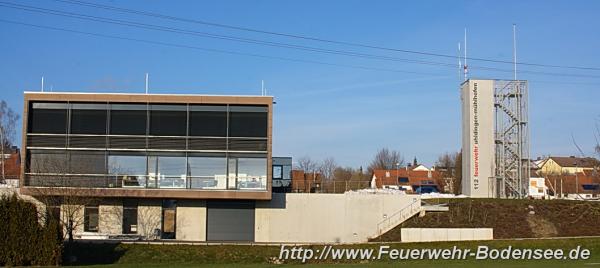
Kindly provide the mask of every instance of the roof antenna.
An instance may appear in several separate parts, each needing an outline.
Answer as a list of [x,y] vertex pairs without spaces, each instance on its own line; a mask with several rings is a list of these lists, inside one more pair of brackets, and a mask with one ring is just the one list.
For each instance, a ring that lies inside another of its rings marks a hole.
[[261,80],[261,96],[264,96],[265,95],[264,80]]
[[513,23],[513,53],[514,71],[514,79],[516,82],[517,78],[517,58],[516,39],[516,24]]
[[461,44],[462,43],[458,42],[458,57],[457,55],[458,61],[458,75],[460,81],[462,69],[461,50]]
[[41,80],[41,92],[44,92],[44,78],[42,75]]
[[467,28],[465,28],[464,31],[464,80],[466,81],[468,78],[468,73],[467,56]]
[[147,72],[145,75],[145,94],[148,94],[148,82],[149,76]]

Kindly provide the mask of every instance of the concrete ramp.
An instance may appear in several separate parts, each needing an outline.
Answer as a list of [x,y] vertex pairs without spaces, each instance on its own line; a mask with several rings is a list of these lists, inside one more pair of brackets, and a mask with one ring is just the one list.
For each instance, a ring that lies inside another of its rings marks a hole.
[[394,194],[366,194],[362,193],[324,194],[300,193],[278,194],[274,192],[272,201],[257,201],[255,213],[255,242],[286,243],[352,243],[367,242],[369,238],[376,237],[389,230],[421,211],[420,197],[416,195]]

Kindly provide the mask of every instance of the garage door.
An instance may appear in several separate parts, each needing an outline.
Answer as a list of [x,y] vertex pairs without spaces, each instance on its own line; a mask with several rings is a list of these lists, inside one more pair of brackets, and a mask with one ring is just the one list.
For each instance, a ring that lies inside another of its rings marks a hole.
[[255,203],[252,201],[247,202],[243,201],[209,201],[207,204],[207,241],[254,241],[255,207]]

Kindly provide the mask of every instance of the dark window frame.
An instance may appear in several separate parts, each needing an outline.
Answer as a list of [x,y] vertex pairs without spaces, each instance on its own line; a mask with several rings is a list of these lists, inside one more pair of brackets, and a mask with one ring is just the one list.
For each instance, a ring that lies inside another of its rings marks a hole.
[[[106,103],[71,103],[69,111],[70,111],[70,115],[69,134],[81,134],[104,135],[108,135],[109,109],[109,105]],[[95,124],[90,124],[91,119]],[[104,117],[100,119],[96,117]],[[98,120],[98,122],[93,121],[94,120]]]
[[230,105],[228,115],[228,137],[237,137],[260,138],[268,138],[268,127],[269,115],[268,106]]
[[[97,205],[86,205],[84,208],[84,232],[99,232],[99,221],[100,223],[99,206]],[[92,225],[92,217],[95,217],[95,226],[90,226],[91,223]]]
[[[188,128],[189,136],[204,137],[227,137],[228,131],[228,105],[189,105]],[[212,125],[212,129],[205,128],[206,124]]]
[[188,108],[187,104],[150,104],[148,108],[148,116],[147,120],[148,124],[148,136],[187,136],[188,128]]
[[[111,103],[109,106],[109,115],[108,119],[109,123],[108,131],[109,135],[134,135],[147,136],[148,132],[149,118],[148,103]],[[131,127],[132,123],[137,121],[138,125],[129,129],[126,127]],[[143,116],[143,134],[141,130],[142,128],[141,119]],[[135,117],[139,117],[136,121]],[[127,117],[132,117],[128,119]]]
[[[61,134],[65,135],[68,133],[69,123],[69,114],[70,108],[68,102],[30,102],[27,121],[27,129],[29,134]],[[63,112],[62,119],[55,112],[57,111]],[[41,120],[36,118],[41,117]],[[55,113],[51,113],[53,110]]]

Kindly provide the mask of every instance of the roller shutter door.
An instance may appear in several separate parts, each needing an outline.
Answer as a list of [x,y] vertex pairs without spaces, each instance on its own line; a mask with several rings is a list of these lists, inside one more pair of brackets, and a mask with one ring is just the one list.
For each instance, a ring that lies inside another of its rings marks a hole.
[[209,201],[207,204],[207,241],[254,241],[255,211],[255,203],[252,201]]

